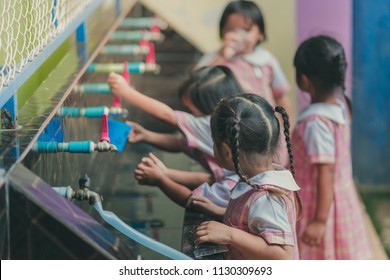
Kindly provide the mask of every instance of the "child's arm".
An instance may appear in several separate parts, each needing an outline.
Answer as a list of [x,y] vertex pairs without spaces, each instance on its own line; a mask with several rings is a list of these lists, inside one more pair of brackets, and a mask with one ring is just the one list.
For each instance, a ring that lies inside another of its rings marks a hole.
[[132,128],[127,140],[131,143],[136,143],[142,141],[146,142],[160,149],[170,152],[181,152],[180,144],[180,140],[183,136],[180,134],[167,134],[154,132],[146,129],[140,125],[134,122],[125,122],[133,127]]
[[294,251],[294,247],[288,245],[268,244],[262,237],[254,235],[237,228],[230,227],[221,223],[213,221],[208,221],[202,223],[197,229],[194,242],[198,244],[206,242],[229,245],[239,251],[250,259],[259,259],[274,260],[293,259]]
[[107,80],[111,90],[114,94],[124,99],[128,103],[137,107],[149,114],[173,126],[177,127],[177,121],[175,115],[174,110],[166,104],[145,95],[139,92],[133,88],[129,86],[123,76],[119,74],[111,72],[109,75]]
[[190,189],[192,190],[199,186],[200,185],[206,182],[210,184],[211,185],[214,180],[212,174],[205,172],[200,172],[186,171],[168,168],[166,175],[173,180],[178,183],[186,186]]
[[317,164],[318,171],[317,194],[317,206],[315,211],[315,215],[313,220],[309,222],[301,238],[303,242],[309,245],[314,246],[318,245],[322,240],[325,229],[326,222],[328,218],[329,211],[333,201],[334,189],[334,172],[335,164]]
[[164,174],[163,170],[152,161],[150,160],[143,160],[137,167],[135,171],[135,177],[140,184],[144,184],[148,185],[157,186],[172,200],[184,208],[189,198],[192,194],[192,191],[185,186],[177,183]]
[[210,200],[207,198],[202,196],[198,196],[192,195],[189,199],[187,203],[187,207],[194,207],[201,210],[203,212],[218,218],[218,219],[222,221],[224,214],[225,216],[226,209],[215,204]]
[[162,170],[164,174],[177,183],[183,185],[192,190],[202,184],[206,182],[211,185],[213,183],[214,179],[212,174],[205,172],[198,172],[184,171],[175,169],[167,168],[161,160],[152,153],[150,153],[148,158],[142,158],[143,162],[147,162],[150,160],[155,164]]

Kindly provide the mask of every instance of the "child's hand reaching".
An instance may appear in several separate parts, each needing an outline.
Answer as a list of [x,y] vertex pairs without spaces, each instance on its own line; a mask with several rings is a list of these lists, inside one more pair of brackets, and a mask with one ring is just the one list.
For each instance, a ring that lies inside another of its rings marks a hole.
[[131,143],[136,143],[141,141],[145,141],[146,137],[146,129],[142,126],[137,123],[128,121],[126,121],[127,124],[131,126],[132,126],[132,128],[129,135],[128,136],[128,141]]
[[107,83],[108,82],[111,92],[117,96],[122,97],[124,96],[129,89],[131,89],[130,86],[123,76],[119,74],[112,72],[108,75]]
[[227,209],[216,205],[212,201],[205,197],[192,195],[188,200],[186,206],[187,207],[193,207],[198,209],[207,214],[218,217],[222,217],[224,214],[226,210]]
[[194,236],[194,243],[197,244],[208,242],[225,245],[229,244],[229,240],[231,235],[231,232],[232,228],[222,223],[214,221],[206,221],[201,224],[197,227],[196,232]]
[[167,171],[168,169],[162,161],[156,156],[153,153],[149,153],[149,156],[153,161],[160,169],[163,173],[165,176],[167,173]]
[[304,232],[301,237],[302,242],[303,242],[311,246],[318,246],[323,238],[323,237],[325,230],[325,223],[317,221],[311,221],[306,227],[306,228]]
[[158,185],[161,181],[164,176],[167,169],[165,165],[155,156],[151,153],[150,152],[149,157],[146,157],[142,158],[135,171],[135,177],[138,182],[143,185]]

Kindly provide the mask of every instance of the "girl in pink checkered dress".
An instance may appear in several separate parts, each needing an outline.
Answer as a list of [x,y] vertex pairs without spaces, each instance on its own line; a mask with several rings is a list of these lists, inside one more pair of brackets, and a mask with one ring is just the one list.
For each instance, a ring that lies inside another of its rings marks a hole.
[[[199,61],[195,68],[201,67],[207,65],[225,65],[231,69],[239,82],[244,92],[257,94],[263,97],[273,106],[281,106],[285,108],[288,114],[292,113],[290,100],[286,94],[290,90],[290,86],[280,65],[276,57],[268,50],[260,46],[266,39],[266,34],[265,23],[262,11],[258,5],[251,1],[231,1],[225,8],[222,14],[219,25],[219,34],[222,41],[222,47],[217,51],[206,54]],[[284,166],[288,166],[288,154],[286,148],[286,143],[282,143],[281,147],[275,155],[274,161]]]
[[[290,143],[288,115],[283,107],[273,107],[262,97],[252,94],[243,94],[222,100],[213,112],[211,119],[211,128],[214,145],[214,154],[220,165],[229,170],[234,170],[241,178],[232,191],[231,198],[226,209],[220,209],[219,215],[223,215],[223,223],[212,221],[203,222],[197,229],[194,238],[196,244],[208,242],[227,245],[229,250],[225,254],[225,259],[299,259],[299,254],[295,229],[297,214],[300,208],[300,201],[297,193],[298,187],[291,172],[278,165],[273,164],[272,159],[278,147],[280,135],[279,121],[275,114],[280,114],[284,121],[284,132],[290,156],[291,169],[293,173],[293,161]],[[202,201],[193,200],[197,204],[202,204]]]
[[196,68],[202,67],[208,65],[224,65],[230,68],[239,81],[244,92],[248,92],[257,94],[263,97],[273,106],[277,105],[286,108],[289,113],[291,105],[286,93],[290,90],[289,84],[281,67],[276,57],[269,51],[259,46],[266,39],[265,22],[261,9],[257,4],[251,1],[231,1],[225,8],[220,19],[219,28],[219,34],[222,41],[222,47],[217,51],[206,54],[202,57],[196,66]]
[[[301,259],[371,259],[371,250],[358,195],[353,182],[350,148],[350,119],[351,105],[350,101],[344,94],[344,82],[347,65],[343,48],[339,42],[329,36],[316,36],[306,40],[299,46],[294,59],[297,83],[301,90],[309,93],[312,103],[299,114],[297,125],[294,130],[292,139],[294,147],[296,174],[296,179],[301,188],[300,194],[303,206],[302,217],[298,222],[297,229]],[[348,111],[341,100],[346,100],[349,109]]]
[[191,113],[174,110],[166,104],[145,95],[130,87],[121,75],[111,73],[108,78],[108,82],[113,93],[126,101],[130,104],[139,108],[153,116],[177,128],[180,132],[173,134],[158,133],[146,129],[134,122],[130,123],[133,127],[128,140],[133,143],[143,141],[163,150],[174,152],[184,152],[199,162],[208,172],[192,172],[167,168],[162,161],[152,154],[143,158],[135,171],[135,178],[142,184],[158,186],[166,195],[179,205],[184,206],[193,205],[188,203],[190,197],[197,196],[205,197],[218,206],[226,208],[230,195],[230,190],[235,184],[238,179],[237,175],[220,167],[216,162],[213,153],[210,126],[210,115],[216,104],[221,98],[239,94],[241,89],[230,69],[224,66],[208,66],[193,72],[181,86],[179,92],[182,103]]

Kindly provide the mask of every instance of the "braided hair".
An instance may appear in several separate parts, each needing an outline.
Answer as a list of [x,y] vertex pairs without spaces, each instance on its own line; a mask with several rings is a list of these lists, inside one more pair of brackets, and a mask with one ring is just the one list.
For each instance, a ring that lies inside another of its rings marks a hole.
[[[242,94],[221,100],[215,109],[210,120],[212,136],[215,145],[220,146],[224,141],[228,144],[232,152],[232,158],[235,170],[241,180],[245,182],[253,188],[259,188],[258,186],[251,183],[247,175],[243,173],[240,165],[239,154],[257,154],[266,160],[272,158],[278,149],[280,130],[279,121],[275,114],[276,111],[281,114],[283,121],[284,129],[284,133],[287,145],[290,162],[290,170],[294,177],[293,152],[291,146],[289,116],[283,107],[279,106],[274,109],[265,99],[257,95],[251,94]],[[298,193],[294,192],[298,218],[300,216],[302,205]],[[279,191],[272,191],[273,193],[281,195]]]
[[294,173],[293,160],[293,156],[289,132],[289,121],[288,116],[283,107],[278,107],[274,109],[264,98],[253,94],[243,94],[221,100],[211,117],[211,124],[212,136],[216,145],[226,142],[231,149],[234,167],[241,180],[252,186],[247,177],[241,170],[239,156],[241,153],[249,155],[255,153],[262,156],[265,159],[271,159],[278,149],[280,128],[278,119],[275,114],[275,110],[281,114],[284,122],[284,130],[290,158],[290,168]]

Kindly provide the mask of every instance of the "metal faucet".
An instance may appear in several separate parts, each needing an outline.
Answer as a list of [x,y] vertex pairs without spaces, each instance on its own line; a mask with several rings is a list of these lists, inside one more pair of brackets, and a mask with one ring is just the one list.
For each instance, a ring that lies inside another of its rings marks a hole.
[[54,190],[61,195],[70,200],[74,199],[80,201],[88,200],[90,205],[92,205],[96,202],[100,202],[103,201],[103,197],[97,193],[89,189],[90,185],[90,179],[86,173],[84,176],[79,179],[79,188],[76,192],[73,188],[69,186],[67,187],[53,187],[53,191]]
[[111,144],[107,141],[104,140],[97,143],[93,143],[94,145],[94,151],[101,152],[111,151],[113,153],[118,153],[118,151],[117,147],[113,144]]

